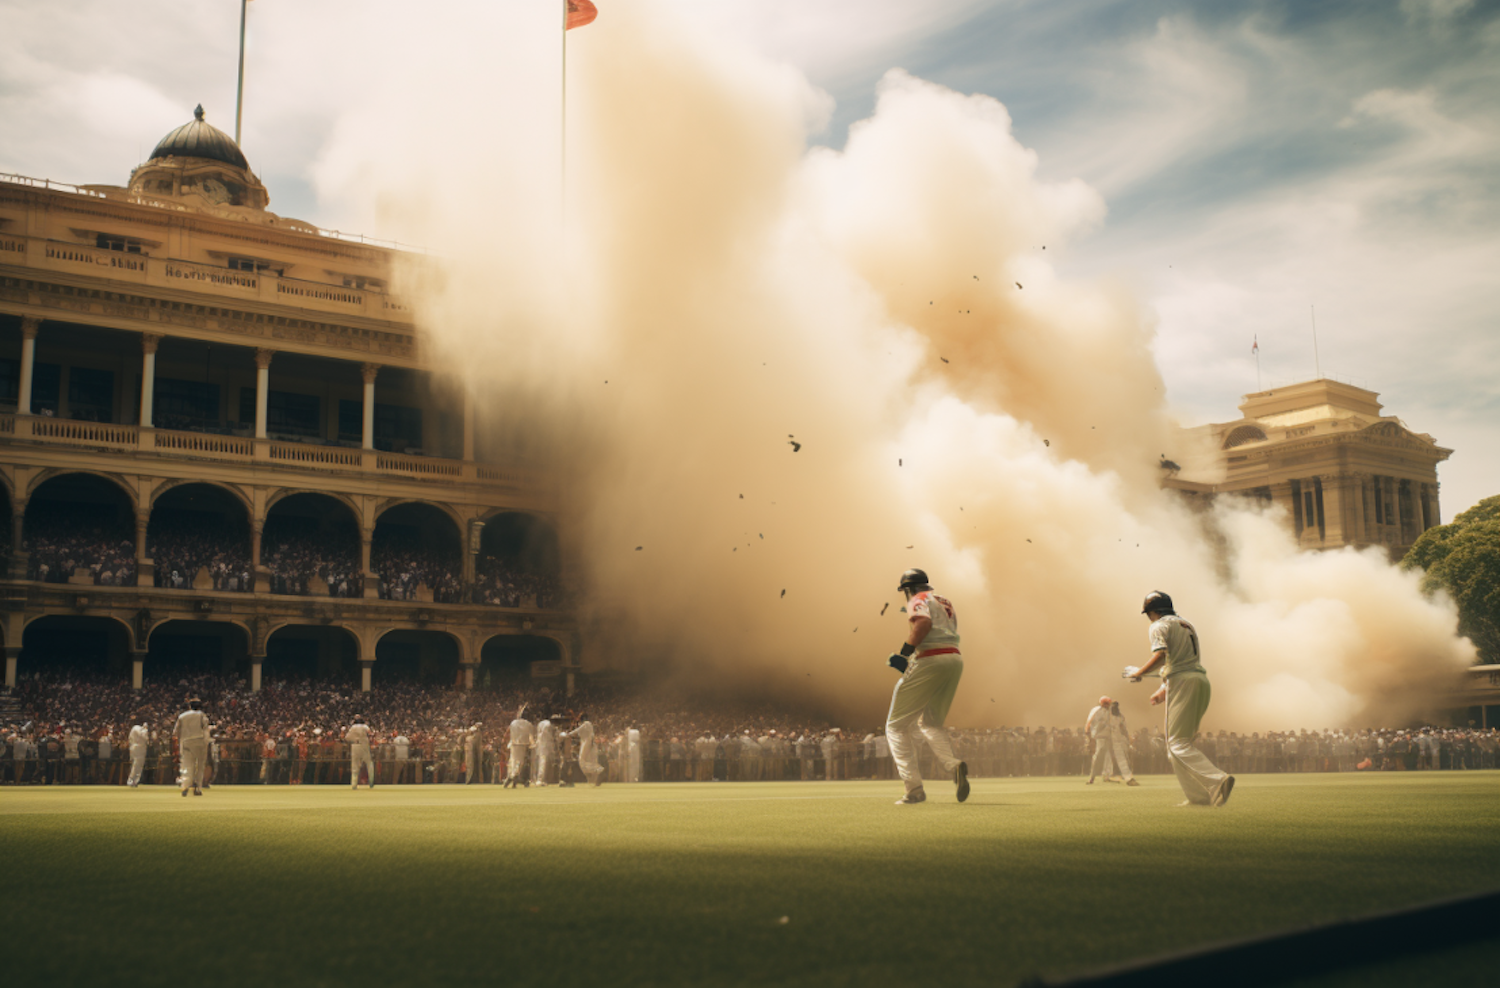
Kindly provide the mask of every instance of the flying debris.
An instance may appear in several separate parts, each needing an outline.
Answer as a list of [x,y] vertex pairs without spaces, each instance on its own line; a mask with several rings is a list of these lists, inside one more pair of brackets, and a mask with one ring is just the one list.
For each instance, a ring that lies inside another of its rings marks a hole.
[[1018,290],[1023,288],[1023,287],[1020,282],[1015,282],[1016,286]]
[[1044,446],[1049,447],[1050,447],[1050,440],[1046,439],[1044,439]]
[[898,458],[898,467],[904,466],[904,462],[902,458]]
[[643,546],[637,546],[634,551],[641,551],[643,550]]
[[944,357],[940,357],[941,361],[946,364],[951,363],[948,359]]
[[858,627],[856,626],[851,633],[857,633],[858,629]]
[[794,441],[790,441],[789,443],[793,448],[794,453],[799,452],[802,447],[801,443]]
[[1169,459],[1163,453],[1160,462],[1160,468],[1174,474],[1178,473],[1181,469],[1180,465]]
[[909,549],[913,549],[915,547],[911,545],[909,545],[905,548]]
[[1029,539],[1026,539],[1027,542],[1031,544],[1032,540],[1028,538]]
[[786,593],[786,589],[784,587],[781,591],[780,596],[782,598],[784,598]]
[[744,495],[742,493],[740,494],[739,495],[739,499],[744,499]]
[[765,538],[764,537],[763,533],[758,533],[759,538],[763,540]]
[[977,274],[973,276],[974,278],[974,280],[980,280],[978,275]]
[[882,607],[880,612],[880,616],[883,616],[888,608],[890,602],[885,602]]

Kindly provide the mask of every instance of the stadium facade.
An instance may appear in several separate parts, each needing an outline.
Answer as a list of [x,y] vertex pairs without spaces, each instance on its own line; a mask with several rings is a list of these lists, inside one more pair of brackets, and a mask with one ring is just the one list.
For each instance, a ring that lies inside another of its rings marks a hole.
[[474,686],[477,674],[564,676],[570,688],[578,656],[573,619],[555,587],[558,556],[554,494],[545,475],[511,459],[487,433],[461,383],[431,364],[409,304],[391,291],[393,263],[416,256],[386,245],[329,232],[268,212],[269,195],[232,139],[206,122],[200,107],[194,119],[165,137],[124,186],[70,186],[0,175],[0,483],[5,487],[0,528],[6,681],[51,662],[108,668],[132,679],[190,671],[242,674],[258,689],[264,675],[357,676],[366,690],[386,673]]
[[[1187,458],[1193,469],[1179,476],[1177,464],[1164,459],[1165,485],[1196,499],[1234,493],[1283,505],[1301,549],[1308,550],[1381,546],[1397,561],[1424,531],[1441,523],[1437,465],[1453,454],[1428,435],[1413,432],[1398,417],[1383,415],[1377,392],[1322,378],[1246,395],[1236,420],[1186,430],[1185,443],[1196,455]],[[1213,480],[1191,480],[1186,476],[1208,476]]]

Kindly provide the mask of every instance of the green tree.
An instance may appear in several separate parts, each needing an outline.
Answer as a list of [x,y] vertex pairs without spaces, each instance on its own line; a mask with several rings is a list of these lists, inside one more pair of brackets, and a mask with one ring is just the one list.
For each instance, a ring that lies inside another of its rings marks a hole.
[[1500,496],[1492,496],[1457,516],[1452,523],[1430,529],[1416,541],[1401,561],[1402,569],[1423,569],[1422,588],[1429,594],[1439,589],[1446,591],[1457,605],[1459,613],[1459,632],[1473,640],[1483,663],[1500,663]]

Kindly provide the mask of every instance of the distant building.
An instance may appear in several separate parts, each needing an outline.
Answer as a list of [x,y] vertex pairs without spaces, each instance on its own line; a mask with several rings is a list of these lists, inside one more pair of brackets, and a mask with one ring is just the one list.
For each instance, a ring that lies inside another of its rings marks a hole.
[[[1189,445],[1211,450],[1213,482],[1196,482],[1179,477],[1175,464],[1164,459],[1165,485],[1189,495],[1206,496],[1234,494],[1272,501],[1285,507],[1300,546],[1306,550],[1376,546],[1384,547],[1393,559],[1401,557],[1421,533],[1440,523],[1438,464],[1452,455],[1429,435],[1412,432],[1396,417],[1383,415],[1377,393],[1332,380],[1320,379],[1246,395],[1239,419],[1187,430]],[[1204,473],[1195,462],[1194,475]]]
[[0,556],[0,606],[8,686],[22,672],[65,661],[142,681],[143,675],[240,674],[258,690],[263,676],[351,677],[368,689],[391,675],[473,685],[476,671],[573,676],[576,660],[574,621],[556,585],[555,485],[500,448],[460,381],[433,365],[408,303],[390,289],[395,246],[343,235],[268,212],[269,194],[234,141],[205,121],[201,106],[193,119],[164,137],[125,187],[67,185],[0,175]]

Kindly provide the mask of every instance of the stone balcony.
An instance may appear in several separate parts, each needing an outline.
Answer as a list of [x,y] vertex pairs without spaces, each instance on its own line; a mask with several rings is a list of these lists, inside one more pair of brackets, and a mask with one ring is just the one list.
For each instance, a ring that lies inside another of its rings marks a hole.
[[543,492],[547,479],[537,470],[460,460],[402,454],[375,450],[197,432],[78,421],[41,416],[0,414],[0,444],[35,444],[41,446],[129,456],[139,461],[139,457],[261,466],[322,475],[367,476],[451,485],[470,484],[501,491]]

